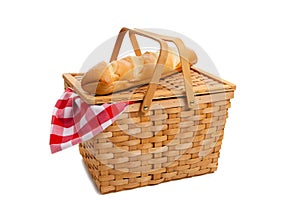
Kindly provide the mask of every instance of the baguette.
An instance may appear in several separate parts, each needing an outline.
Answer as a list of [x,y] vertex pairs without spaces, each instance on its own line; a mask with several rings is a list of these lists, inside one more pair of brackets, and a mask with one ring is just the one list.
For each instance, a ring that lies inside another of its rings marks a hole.
[[[101,62],[94,66],[89,71],[85,73],[81,81],[81,85],[82,89],[89,93],[93,94],[102,95],[108,94],[140,85],[149,83],[155,68],[156,63],[158,58],[158,52],[148,52],[148,51],[140,56],[128,56],[119,60],[110,62],[112,63]],[[181,66],[180,59],[177,53],[169,49],[167,58],[163,70],[162,77],[165,77],[176,72],[181,70]],[[197,57],[194,51],[187,49],[188,53],[188,59],[191,66],[197,62]]]

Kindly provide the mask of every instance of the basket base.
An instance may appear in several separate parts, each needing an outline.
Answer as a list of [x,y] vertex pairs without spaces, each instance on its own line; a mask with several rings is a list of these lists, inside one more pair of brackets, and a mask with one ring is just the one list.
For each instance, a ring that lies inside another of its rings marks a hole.
[[[216,156],[216,154],[210,154],[203,158],[204,161],[193,164],[186,164],[179,167],[177,165],[178,170],[172,170],[173,166],[168,167],[155,171],[148,173],[128,173],[119,171],[108,167],[100,162],[81,144],[79,146],[80,153],[83,157],[83,161],[87,170],[90,174],[95,186],[101,194],[104,194],[137,188],[141,187],[154,185],[175,180],[178,180],[213,173],[217,170],[219,153],[217,158],[211,158]],[[114,179],[117,177],[123,177],[122,180],[118,179],[118,180]],[[101,173],[103,171],[106,173]]]

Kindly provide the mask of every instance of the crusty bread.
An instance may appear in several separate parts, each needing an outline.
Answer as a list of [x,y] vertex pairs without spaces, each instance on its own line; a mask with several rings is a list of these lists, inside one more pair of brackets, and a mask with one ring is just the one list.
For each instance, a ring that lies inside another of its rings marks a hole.
[[[109,63],[101,62],[96,65],[86,72],[81,81],[81,85],[83,89],[87,92],[94,94],[102,95],[130,88],[139,85],[149,83],[155,68],[156,63],[158,58],[158,52],[146,52],[140,56],[128,56],[119,60]],[[174,50],[169,49],[167,58],[162,73],[162,77],[165,77],[176,72],[176,71],[180,71],[181,67],[180,60],[178,54]],[[192,50],[188,49],[188,58],[191,66],[197,62],[197,56]]]

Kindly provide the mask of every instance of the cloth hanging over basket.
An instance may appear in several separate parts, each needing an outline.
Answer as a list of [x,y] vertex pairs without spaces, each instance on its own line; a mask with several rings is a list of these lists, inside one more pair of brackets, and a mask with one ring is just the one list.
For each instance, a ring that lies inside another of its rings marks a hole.
[[53,111],[51,126],[50,145],[51,152],[55,153],[89,139],[100,133],[114,122],[117,118],[126,108],[131,102],[121,102],[109,104],[109,103],[104,104],[100,105],[90,105],[84,102],[71,88],[67,88],[61,97],[57,102]]

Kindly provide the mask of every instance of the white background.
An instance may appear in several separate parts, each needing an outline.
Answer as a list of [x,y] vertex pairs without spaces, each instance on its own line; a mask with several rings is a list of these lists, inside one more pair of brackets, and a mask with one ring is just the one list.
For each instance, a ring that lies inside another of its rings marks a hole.
[[[0,199],[73,199],[170,199],[174,198],[215,199],[269,199],[273,198],[284,199],[299,199],[300,172],[299,155],[299,141],[300,137],[299,120],[299,89],[300,47],[300,8],[296,1],[254,1],[196,1],[157,1],[53,1],[0,1],[0,20],[1,118],[1,151],[0,180],[1,186]],[[162,28],[177,31],[196,41],[211,57],[223,78],[238,85],[226,125],[218,172],[213,174],[122,192],[102,196],[96,191],[83,166],[77,146],[51,156],[48,144],[51,114],[53,106],[63,90],[63,81],[60,75],[65,72],[73,72],[79,69],[86,58],[99,44],[117,33],[122,26],[144,28]]]

